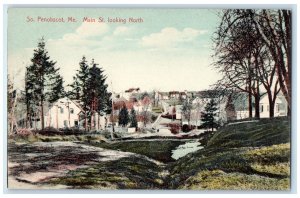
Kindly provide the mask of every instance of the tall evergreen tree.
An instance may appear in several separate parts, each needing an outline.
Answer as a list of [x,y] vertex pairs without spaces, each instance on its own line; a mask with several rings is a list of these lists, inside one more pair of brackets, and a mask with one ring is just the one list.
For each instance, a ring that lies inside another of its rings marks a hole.
[[33,57],[31,60],[32,64],[27,67],[26,72],[25,88],[26,98],[26,103],[29,115],[31,116],[31,110],[34,109],[34,114],[37,114],[37,106],[40,113],[41,126],[44,130],[44,102],[53,102],[59,98],[63,96],[64,92],[63,85],[62,87],[63,81],[62,77],[59,74],[59,68],[55,67],[56,62],[50,60],[50,55],[49,57],[48,52],[45,48],[45,42],[43,38],[39,42],[37,47],[34,51]]
[[71,86],[71,91],[68,91],[67,94],[68,97],[73,100],[80,100],[81,96],[81,89],[80,82],[76,74],[74,77],[73,75],[73,83],[68,85],[70,88]]
[[136,129],[138,125],[137,122],[136,113],[133,107],[130,112],[130,127],[135,127]]
[[128,111],[125,105],[124,105],[122,109],[120,110],[119,115],[119,125],[123,126],[123,127],[127,126],[128,122],[129,124],[129,118],[130,120],[129,116]]
[[218,125],[215,118],[217,109],[217,104],[214,99],[211,99],[209,103],[207,103],[206,107],[205,105],[205,109],[203,113],[202,111],[201,121],[204,123],[201,126],[205,128],[212,129],[213,132],[213,129],[218,127]]
[[102,115],[105,113],[110,113],[111,109],[111,94],[107,90],[108,86],[106,83],[106,77],[104,74],[104,70],[100,67],[92,59],[91,67],[89,66],[85,57],[83,57],[79,64],[80,68],[76,74],[73,78],[73,82],[70,86],[72,89],[68,94],[71,99],[76,99],[81,101],[83,108],[85,112],[85,117],[86,129],[88,120],[90,121],[92,128],[94,123],[93,119],[96,112],[98,115]]

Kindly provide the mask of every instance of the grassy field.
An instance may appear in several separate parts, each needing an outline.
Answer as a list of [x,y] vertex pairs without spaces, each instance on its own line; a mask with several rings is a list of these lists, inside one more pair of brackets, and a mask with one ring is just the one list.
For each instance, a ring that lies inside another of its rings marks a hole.
[[171,158],[172,153],[170,152],[173,150],[181,144],[183,144],[186,142],[173,140],[153,141],[142,140],[138,141],[127,141],[111,143],[102,142],[100,143],[95,143],[91,144],[94,146],[98,146],[98,147],[110,149],[123,151],[127,152],[131,152],[144,155],[146,156],[162,162],[168,163],[169,162],[175,161],[175,160]]
[[[40,136],[36,139],[27,139],[22,143],[9,146],[9,156],[11,161],[19,165],[11,169],[12,175],[18,176],[19,171],[28,174],[32,171],[45,171],[63,167],[73,166],[75,161],[79,168],[69,170],[63,175],[49,177],[38,184],[65,186],[69,188],[114,189],[182,189],[205,190],[290,190],[290,121],[286,118],[277,118],[275,119],[263,119],[257,122],[241,123],[226,126],[220,129],[209,138],[204,148],[181,158],[175,161],[170,158],[172,150],[185,142],[168,140],[160,141],[150,140],[124,141],[109,143],[99,136],[91,137],[87,136],[79,137],[74,136],[62,137],[57,136],[48,137]],[[114,160],[120,151],[132,152],[121,154],[125,156]],[[54,141],[69,141],[69,146],[65,142],[61,142],[57,147],[52,147],[58,143]],[[49,145],[45,147],[39,146],[39,141],[43,141],[42,145]],[[110,155],[110,161],[105,161],[106,157]],[[32,165],[22,166],[28,162]],[[75,144],[70,141],[80,142]],[[90,151],[84,148],[89,147]]]
[[139,157],[132,156],[128,157],[122,158],[116,161],[99,162],[97,165],[94,165],[87,168],[82,168],[67,172],[67,176],[54,178],[46,182],[47,184],[56,185],[66,185],[76,189],[76,188],[93,189],[160,189],[164,188],[163,178],[164,176],[163,172],[163,168],[154,163]]

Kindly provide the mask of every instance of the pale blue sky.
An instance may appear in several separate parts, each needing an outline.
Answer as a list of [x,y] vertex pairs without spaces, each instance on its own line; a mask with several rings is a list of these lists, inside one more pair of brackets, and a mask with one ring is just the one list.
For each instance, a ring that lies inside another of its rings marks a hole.
[[[211,38],[214,31],[219,22],[217,15],[217,10],[195,9],[130,9],[68,8],[10,8],[8,15],[8,72],[14,77],[14,81],[21,86],[24,73],[25,66],[29,64],[32,53],[37,44],[38,39],[44,36],[46,40],[46,46],[52,59],[56,61],[60,68],[66,84],[70,83],[83,54],[90,60],[94,58],[97,63],[104,68],[108,77],[108,81],[112,81],[115,91],[121,91],[130,87],[139,87],[143,90],[149,90],[156,89],[164,91],[173,90],[199,90],[206,89],[219,78],[211,66],[212,45]],[[26,22],[28,16],[35,20],[39,17],[61,17],[73,17],[78,21],[74,23],[56,23]],[[127,23],[82,23],[83,17],[104,18],[127,18]],[[143,19],[143,23],[128,23],[130,17]]]

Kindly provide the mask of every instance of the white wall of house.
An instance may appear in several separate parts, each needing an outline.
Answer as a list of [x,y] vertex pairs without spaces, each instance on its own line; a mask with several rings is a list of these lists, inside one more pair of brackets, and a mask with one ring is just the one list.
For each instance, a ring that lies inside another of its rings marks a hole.
[[73,127],[80,124],[78,119],[79,119],[78,115],[81,110],[80,109],[73,101],[67,98],[62,98],[55,102],[46,114],[45,119],[45,127],[63,128],[68,127]]
[[[280,95],[276,98],[274,112],[274,117],[285,116],[287,115],[287,105],[286,101],[283,97],[283,96]],[[268,118],[269,116],[270,109],[269,108],[269,104],[268,97],[269,96],[265,95],[261,98],[260,102],[259,107],[260,105],[260,117],[263,118]],[[237,111],[237,119],[244,119],[249,117],[249,112],[248,110],[244,110],[242,111]],[[252,115],[256,114],[255,113],[254,109],[252,112]]]
[[136,112],[136,113],[140,113],[145,111],[146,110],[149,112],[153,111],[152,110],[152,104],[150,103],[147,108],[143,106],[141,102],[137,103],[136,102],[133,106],[133,107]]
[[[277,97],[275,102],[274,113],[274,117],[282,116],[286,116],[287,115],[287,111],[285,102],[283,98],[279,97]],[[260,116],[261,118],[265,118],[269,117],[269,111],[270,113],[268,97],[266,94],[260,101]]]

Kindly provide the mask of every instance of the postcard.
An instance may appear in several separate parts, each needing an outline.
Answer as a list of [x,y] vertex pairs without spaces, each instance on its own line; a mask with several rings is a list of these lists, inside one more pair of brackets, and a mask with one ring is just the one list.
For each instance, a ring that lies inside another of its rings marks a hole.
[[36,8],[8,7],[7,60],[7,177],[8,189],[38,189],[155,190],[210,190],[291,191],[291,145],[292,57],[292,9],[212,9],[190,8],[71,8]]

